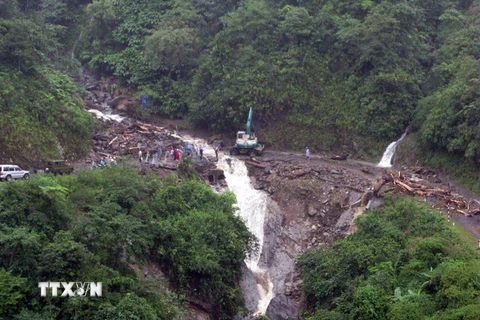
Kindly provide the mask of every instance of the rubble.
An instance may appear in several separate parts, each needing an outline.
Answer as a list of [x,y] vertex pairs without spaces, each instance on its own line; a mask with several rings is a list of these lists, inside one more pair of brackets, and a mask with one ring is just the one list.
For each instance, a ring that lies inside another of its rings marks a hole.
[[[429,169],[419,167],[415,167],[408,170],[408,168],[403,168],[403,171],[391,172],[384,174],[380,180],[374,185],[374,195],[380,196],[389,192],[394,192],[422,197],[424,198],[425,202],[433,203],[436,208],[451,213],[455,213],[469,217],[480,214],[480,202],[474,199],[466,198],[456,193],[453,193],[452,190],[443,188],[436,185],[438,179],[433,171]],[[410,171],[416,174],[407,180],[405,173]]]

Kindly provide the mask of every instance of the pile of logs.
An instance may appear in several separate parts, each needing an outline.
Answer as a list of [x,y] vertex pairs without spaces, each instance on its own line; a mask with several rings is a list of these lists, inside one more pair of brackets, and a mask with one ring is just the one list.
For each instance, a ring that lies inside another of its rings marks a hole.
[[140,150],[145,156],[148,151],[152,154],[162,147],[164,152],[173,145],[180,145],[182,141],[172,134],[165,128],[135,120],[130,120],[112,124],[113,123],[105,124],[92,136],[93,149],[97,153],[105,156],[112,155],[120,156],[130,154],[137,155]]
[[471,216],[480,214],[480,202],[473,199],[466,199],[461,195],[453,193],[448,189],[442,189],[436,188],[423,184],[417,182],[407,181],[400,171],[396,174],[391,172],[382,176],[382,179],[375,184],[373,191],[377,197],[381,192],[382,194],[393,191],[410,195],[415,195],[423,197],[433,197],[437,199],[440,206],[444,209],[449,212],[462,214],[466,216]]

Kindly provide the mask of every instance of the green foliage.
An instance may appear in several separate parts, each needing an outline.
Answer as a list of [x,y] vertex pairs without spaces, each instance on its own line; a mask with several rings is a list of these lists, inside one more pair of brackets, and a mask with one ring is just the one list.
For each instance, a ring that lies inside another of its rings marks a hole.
[[[15,3],[9,6],[1,2],[0,39],[0,61],[10,68],[31,74],[37,71],[37,66],[53,61],[58,65],[73,65],[60,57],[65,52],[80,52],[81,60],[99,74],[115,76],[118,82],[134,89],[136,95],[147,95],[151,105],[149,111],[173,118],[188,117],[197,126],[219,131],[243,128],[245,115],[252,106],[255,110],[255,123],[258,134],[276,146],[294,148],[307,143],[313,150],[326,151],[346,146],[362,157],[377,155],[380,146],[370,141],[380,141],[382,146],[397,137],[414,121],[422,136],[422,148],[441,150],[478,162],[477,79],[477,57],[480,52],[477,29],[479,21],[475,14],[464,14],[470,1],[352,1],[205,1],[171,0],[167,1],[71,0],[49,0]],[[48,146],[54,146],[57,141],[53,136],[41,133],[33,136]],[[79,126],[86,124],[82,116],[70,110],[67,115]],[[281,130],[279,123],[299,133],[295,136],[274,133]],[[62,129],[55,136],[71,137],[74,133]],[[55,94],[39,95],[46,98],[42,105],[57,98]],[[318,136],[317,143],[303,136]],[[56,152],[53,148],[41,152],[48,155]],[[29,125],[36,133],[41,127]],[[21,124],[9,119],[16,126]]]
[[418,121],[423,121],[421,132],[422,138],[425,146],[429,148],[442,148],[447,150],[453,154],[458,154],[468,159],[473,159],[478,162],[480,154],[480,147],[477,142],[480,135],[478,128],[478,122],[479,116],[476,105],[478,99],[477,95],[478,85],[476,75],[478,68],[477,64],[472,58],[467,57],[448,67],[457,70],[453,75],[455,81],[451,81],[448,85],[422,101],[420,105],[422,113],[418,116],[426,115]]
[[75,83],[67,76],[47,67],[37,67],[35,78],[7,68],[0,68],[0,83],[2,84],[0,92],[0,105],[3,115],[0,120],[1,130],[0,141],[3,147],[0,157],[5,162],[13,161],[21,164],[25,163],[30,164],[43,160],[61,157],[58,145],[62,146],[65,158],[75,158],[84,155],[90,147],[90,134],[94,123],[92,118],[83,108],[83,103],[81,99],[81,91]]
[[443,216],[427,207],[419,204],[411,199],[390,199],[384,207],[358,218],[359,231],[338,242],[331,248],[303,254],[299,260],[304,280],[303,287],[313,319],[320,319],[324,316],[328,319],[397,319],[442,318],[454,313],[475,312],[470,306],[479,301],[478,290],[479,269],[478,264],[478,254],[472,249],[466,249],[464,253],[458,255],[458,251],[472,244],[463,242],[463,238],[447,225]]
[[25,279],[18,277],[12,276],[10,272],[6,271],[2,268],[0,268],[0,314],[5,314],[10,306],[16,306],[16,302],[24,296],[20,293],[21,286],[25,283]]
[[[200,294],[215,303],[215,318],[230,319],[242,305],[239,283],[241,276],[240,267],[249,250],[255,246],[254,239],[239,217],[233,214],[234,194],[217,195],[200,180],[182,180],[172,177],[162,180],[153,175],[141,176],[134,170],[119,165],[101,170],[90,170],[67,176],[35,176],[31,180],[1,185],[0,192],[0,296],[9,296],[0,302],[0,317],[26,319],[63,318],[118,319],[183,319],[185,314],[184,295]],[[103,283],[103,299],[40,297],[38,285],[42,281],[94,281]],[[145,279],[143,274],[146,270],[156,270]]]
[[[376,140],[385,144],[398,137],[413,120],[421,133],[424,147],[434,150],[442,149],[477,161],[478,137],[476,118],[476,58],[480,52],[478,44],[478,20],[475,15],[465,15],[463,11],[471,2],[437,1],[302,1],[188,1],[182,0],[141,2],[107,0],[90,3],[86,11],[90,18],[83,42],[83,60],[99,72],[113,74],[143,95],[150,96],[151,112],[174,118],[187,117],[197,126],[219,131],[243,128],[245,115],[252,106],[255,110],[255,125],[258,133],[275,146],[293,148],[307,144],[314,150],[326,151],[344,146],[355,149],[359,156],[372,156],[378,153]],[[285,127],[299,133],[294,136],[275,133]],[[303,130],[320,138],[310,142]]]
[[147,302],[145,299],[139,297],[134,294],[127,293],[120,301],[117,306],[102,306],[102,308],[96,315],[95,319],[102,320],[102,319],[109,320],[117,320],[115,319],[124,320],[134,319],[149,320],[153,320],[157,319],[157,318],[153,309]]
[[354,295],[352,315],[352,319],[365,319],[363,320],[372,319],[387,319],[386,315],[388,310],[389,300],[385,293],[372,285],[368,285],[364,287],[360,287],[356,288]]

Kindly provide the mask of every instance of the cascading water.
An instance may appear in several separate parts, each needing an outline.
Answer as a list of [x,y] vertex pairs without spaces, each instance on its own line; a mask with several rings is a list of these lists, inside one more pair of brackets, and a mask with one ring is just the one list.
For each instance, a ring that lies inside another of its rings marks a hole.
[[245,261],[246,265],[252,272],[255,278],[257,285],[259,299],[255,311],[256,314],[265,314],[267,308],[273,296],[273,284],[270,280],[267,271],[258,266],[263,247],[264,229],[265,218],[267,210],[267,195],[262,191],[255,190],[251,185],[244,162],[236,158],[224,157],[220,159],[218,167],[224,170],[225,177],[230,190],[237,196],[237,205],[239,209],[239,216],[244,220],[247,227],[257,238],[259,242],[259,250]]
[[392,159],[395,152],[397,146],[399,142],[403,140],[407,134],[406,130],[399,139],[389,144],[380,161],[376,166],[384,168],[388,168],[392,167]]
[[[267,194],[263,191],[257,190],[253,188],[245,163],[240,159],[231,157],[223,153],[219,153],[218,168],[223,170],[229,190],[235,194],[237,199],[236,205],[238,209],[237,213],[245,223],[248,229],[258,240],[259,247],[257,251],[245,260],[246,265],[253,275],[256,286],[257,293],[251,296],[259,297],[251,311],[258,315],[264,315],[270,302],[274,295],[273,291],[274,287],[267,270],[259,267],[259,263],[263,249],[264,241],[264,228],[267,210]],[[186,135],[177,136],[186,143],[192,144],[198,147],[202,145],[207,146],[206,141]],[[214,159],[215,155],[212,148],[206,148],[204,151],[204,157],[210,157]],[[248,295],[248,291],[243,294]]]

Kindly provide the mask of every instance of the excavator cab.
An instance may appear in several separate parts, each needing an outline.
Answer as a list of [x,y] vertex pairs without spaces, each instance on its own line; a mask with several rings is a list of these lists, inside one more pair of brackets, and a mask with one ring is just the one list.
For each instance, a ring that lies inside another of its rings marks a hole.
[[237,132],[237,140],[243,140],[245,139],[244,136],[246,133],[244,131],[241,131]]

